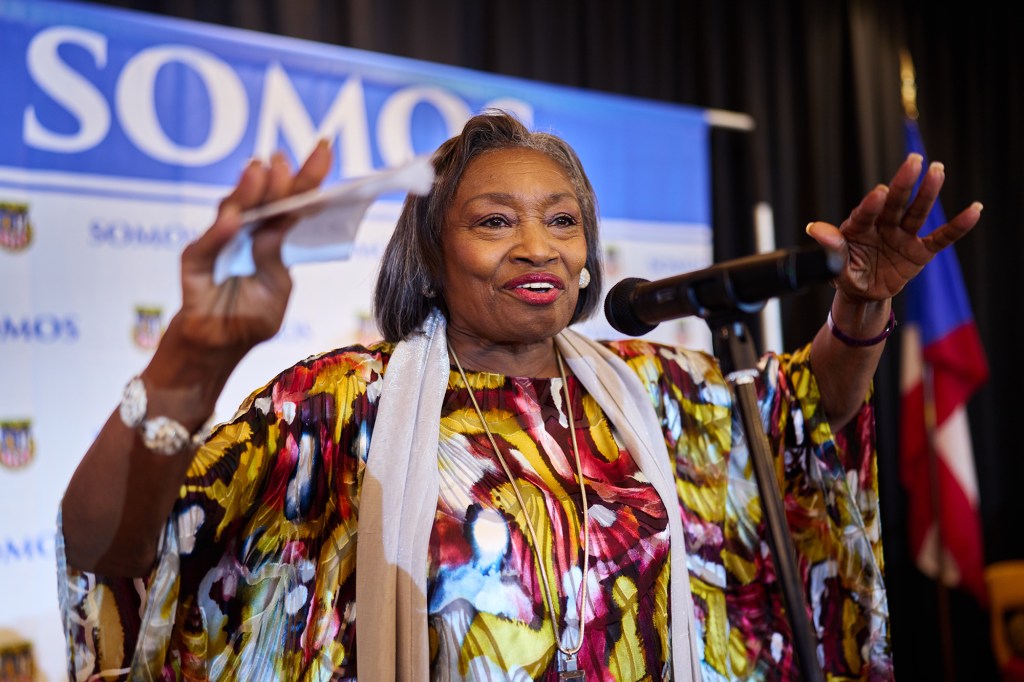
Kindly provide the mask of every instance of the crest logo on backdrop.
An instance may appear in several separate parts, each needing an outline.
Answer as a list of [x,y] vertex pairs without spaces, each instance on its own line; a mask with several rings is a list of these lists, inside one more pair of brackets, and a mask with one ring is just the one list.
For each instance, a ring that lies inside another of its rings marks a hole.
[[27,249],[32,240],[33,232],[31,221],[29,217],[29,205],[24,203],[0,202],[0,248],[15,252]]
[[26,419],[6,420],[0,421],[0,466],[11,469],[20,469],[26,466],[33,460],[35,452],[35,443],[32,433],[30,420]]
[[147,350],[152,350],[156,348],[164,330],[163,317],[163,307],[137,305],[135,309],[135,321],[132,328],[132,339],[139,348]]

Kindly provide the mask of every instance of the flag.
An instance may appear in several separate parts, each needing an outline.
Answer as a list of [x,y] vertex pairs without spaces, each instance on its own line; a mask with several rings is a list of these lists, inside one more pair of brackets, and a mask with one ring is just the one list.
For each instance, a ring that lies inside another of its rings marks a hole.
[[[951,245],[942,251],[906,286],[901,356],[901,441],[900,478],[907,495],[909,535],[912,552],[919,570],[949,586],[966,589],[983,604],[987,603],[978,491],[966,406],[968,400],[988,377],[988,365],[974,320],[955,251]],[[916,123],[908,117],[905,122],[907,150],[926,156]],[[919,234],[926,235],[947,221],[937,201]]]

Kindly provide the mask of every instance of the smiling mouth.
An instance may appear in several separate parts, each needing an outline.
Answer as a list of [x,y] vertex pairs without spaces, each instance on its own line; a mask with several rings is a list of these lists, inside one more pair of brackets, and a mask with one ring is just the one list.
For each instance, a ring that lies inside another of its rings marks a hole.
[[553,303],[561,297],[563,290],[559,282],[548,279],[542,280],[524,281],[507,286],[506,290],[522,302],[531,305],[548,305]]

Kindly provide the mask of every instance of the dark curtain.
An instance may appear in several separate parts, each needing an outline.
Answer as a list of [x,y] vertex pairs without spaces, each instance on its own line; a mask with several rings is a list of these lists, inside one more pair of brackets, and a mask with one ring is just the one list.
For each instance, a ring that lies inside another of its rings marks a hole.
[[[946,163],[947,183],[941,202],[950,216],[977,198],[986,206],[979,229],[956,247],[993,376],[969,405],[983,516],[987,563],[1024,557],[1024,533],[1017,529],[1021,506],[1016,496],[1024,468],[1013,431],[1024,369],[1017,344],[1022,337],[1022,269],[1010,265],[1022,255],[1022,135],[1022,39],[1009,2],[936,3],[923,0],[518,0],[224,0],[111,0],[102,3],[595,90],[748,113],[757,121],[753,133],[717,130],[713,134],[715,259],[722,260],[754,252],[752,205],[765,200],[773,209],[779,248],[806,242],[802,227],[815,218],[839,224],[869,187],[888,180],[904,155],[898,52],[906,46],[916,66],[920,128],[930,159]],[[951,592],[953,648],[946,654],[940,636],[935,586],[918,574],[908,554],[903,502],[897,466],[899,340],[890,343],[876,378],[885,553],[897,671],[901,679],[996,679],[988,638],[988,614],[963,593]],[[826,316],[831,293],[826,289],[785,298],[782,307],[787,347],[808,341]]]

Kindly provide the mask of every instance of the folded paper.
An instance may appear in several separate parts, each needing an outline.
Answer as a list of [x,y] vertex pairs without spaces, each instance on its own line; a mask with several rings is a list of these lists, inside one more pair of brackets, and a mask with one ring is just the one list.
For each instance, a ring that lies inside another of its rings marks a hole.
[[400,166],[380,171],[328,188],[315,190],[276,201],[242,213],[243,226],[239,234],[222,249],[214,265],[214,280],[218,284],[233,276],[247,276],[255,272],[252,250],[252,234],[269,219],[287,216],[297,217],[298,221],[288,233],[282,246],[282,260],[287,267],[301,263],[345,260],[350,257],[357,232],[367,210],[381,195],[397,191],[425,195],[434,181],[433,167],[428,156],[419,156]]

